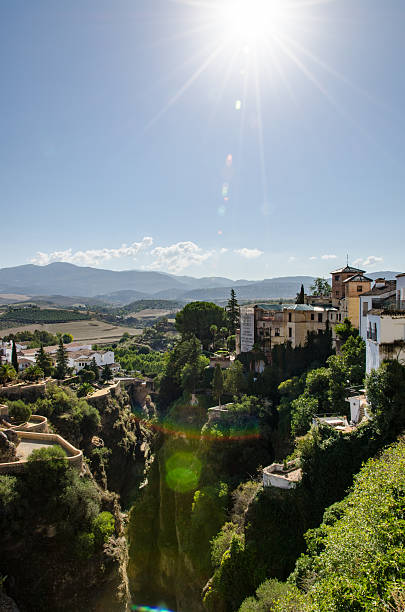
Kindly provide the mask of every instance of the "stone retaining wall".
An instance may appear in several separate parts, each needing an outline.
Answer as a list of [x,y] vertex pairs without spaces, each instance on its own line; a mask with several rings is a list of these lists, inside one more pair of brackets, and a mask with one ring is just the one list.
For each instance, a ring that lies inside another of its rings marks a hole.
[[26,423],[22,425],[12,428],[18,431],[23,431],[44,433],[48,433],[48,419],[42,415],[31,415],[30,420]]
[[28,402],[35,402],[39,398],[44,397],[46,388],[46,382],[28,384],[19,384],[8,386],[4,386],[0,387],[0,398],[14,401],[15,400],[22,399]]
[[[61,446],[66,451],[68,455],[66,458],[70,466],[74,467],[80,471],[82,469],[83,461],[83,454],[81,450],[76,448],[58,434],[52,434],[24,431],[18,431],[18,437],[22,440],[42,441],[48,443],[52,443]],[[15,462],[0,463],[0,474],[11,474],[21,473],[24,469],[27,462],[26,458]]]

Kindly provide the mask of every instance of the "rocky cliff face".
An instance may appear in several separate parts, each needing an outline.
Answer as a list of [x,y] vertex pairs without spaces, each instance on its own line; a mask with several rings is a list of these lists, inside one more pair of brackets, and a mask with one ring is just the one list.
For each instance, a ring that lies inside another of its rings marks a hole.
[[151,459],[151,442],[154,435],[153,430],[143,427],[141,419],[133,414],[132,407],[139,399],[134,389],[129,387],[128,392],[123,390],[119,385],[102,395],[88,398],[88,402],[97,408],[101,416],[100,447],[108,450],[105,462],[92,461],[92,466],[100,477],[100,481],[106,488],[119,494],[121,499],[121,505],[124,509],[130,501],[137,497],[139,488],[145,478]]
[[[144,480],[151,458],[151,444],[154,434],[143,426],[132,413],[132,403],[138,400],[129,388],[127,392],[118,387],[89,400],[100,412],[102,425],[94,444],[83,450],[90,461],[89,467],[85,464],[84,468],[90,478],[94,476],[100,488],[101,498],[101,510],[113,514],[115,521],[115,533],[101,551],[84,560],[70,560],[59,540],[59,535],[51,525],[35,526],[27,539],[3,534],[0,558],[0,574],[8,576],[6,586],[8,593],[14,597],[21,612],[51,610],[66,612],[82,611],[95,612],[123,612],[128,609],[130,598],[127,575],[128,551],[126,536],[126,516],[123,509],[128,501],[136,498],[139,487]],[[97,448],[105,449],[105,453],[92,453]]]
[[155,441],[155,458],[148,475],[148,481],[141,496],[134,504],[130,512],[128,529],[129,551],[128,577],[133,600],[137,605],[162,606],[181,612],[203,612],[202,591],[212,572],[210,557],[210,541],[228,518],[228,513],[232,504],[231,492],[241,481],[249,479],[259,464],[266,465],[272,458],[271,445],[261,437],[241,436],[216,438],[204,434],[204,428],[190,428],[190,416],[188,411],[183,421],[179,413],[176,425],[171,427],[170,433],[166,428]]

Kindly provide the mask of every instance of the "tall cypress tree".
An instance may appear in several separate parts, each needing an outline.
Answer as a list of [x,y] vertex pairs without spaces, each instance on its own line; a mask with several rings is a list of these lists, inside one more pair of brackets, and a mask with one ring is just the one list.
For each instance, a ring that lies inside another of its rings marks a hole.
[[96,362],[94,356],[93,358],[90,365],[90,369],[94,372],[95,376],[95,381],[98,381],[99,379],[99,369]]
[[101,375],[102,380],[105,382],[106,382],[110,381],[113,377],[113,375],[110,366],[107,364],[104,365]]
[[297,295],[296,302],[296,304],[304,304],[305,302],[305,293],[303,284],[302,283],[300,291]]
[[239,326],[239,320],[240,318],[238,300],[237,302],[236,295],[234,289],[231,289],[230,299],[228,300],[227,311],[228,324],[229,330],[231,334],[235,334],[236,330]]
[[18,365],[18,361],[16,345],[15,341],[13,338],[12,344],[12,348],[11,363],[16,372],[17,374],[19,370]]
[[65,378],[67,372],[68,366],[68,358],[66,349],[64,347],[62,337],[60,337],[59,342],[59,346],[57,351],[56,360],[56,376],[59,380]]
[[51,374],[52,368],[52,362],[50,358],[46,353],[44,349],[43,344],[41,344],[39,349],[36,355],[36,363],[39,368],[43,370],[45,376],[49,376]]

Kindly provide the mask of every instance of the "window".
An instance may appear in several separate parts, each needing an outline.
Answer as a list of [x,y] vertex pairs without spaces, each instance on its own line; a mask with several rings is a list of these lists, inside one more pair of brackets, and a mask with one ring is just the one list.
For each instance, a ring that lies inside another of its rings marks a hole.
[[377,340],[377,325],[378,324],[374,323],[374,331],[373,338],[376,342]]
[[288,315],[288,322],[291,322],[292,320],[292,315],[290,312]]
[[363,289],[362,285],[358,285],[357,288],[357,292],[360,293],[364,290]]
[[335,281],[339,281],[340,279],[340,275],[335,275]]
[[318,322],[322,322],[323,321],[323,317],[322,313],[319,313],[318,316]]
[[292,336],[292,328],[290,327],[288,329],[288,333],[290,339]]
[[368,302],[363,302],[363,316],[366,316],[369,309],[368,304]]
[[280,328],[275,328],[275,336],[280,336]]
[[336,297],[339,297],[339,291],[335,291],[335,293]]
[[314,321],[315,316],[312,312],[311,315],[311,321]]

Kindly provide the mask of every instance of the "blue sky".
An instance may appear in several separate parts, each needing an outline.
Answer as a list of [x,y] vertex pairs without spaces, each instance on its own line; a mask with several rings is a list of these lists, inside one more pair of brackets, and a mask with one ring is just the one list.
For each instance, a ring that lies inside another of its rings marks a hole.
[[[157,269],[181,274],[257,278],[301,274],[324,275],[345,262],[346,256],[368,270],[405,270],[404,230],[405,158],[405,74],[402,66],[405,53],[405,3],[401,0],[287,0],[288,12],[275,13],[271,25],[261,13],[263,2],[273,2],[279,12],[281,0],[233,0],[242,18],[237,21],[224,0],[177,1],[159,0],[1,0],[0,5],[0,62],[2,94],[0,98],[0,170],[1,234],[0,267],[60,260],[113,269]],[[256,13],[244,13],[247,2]]]

